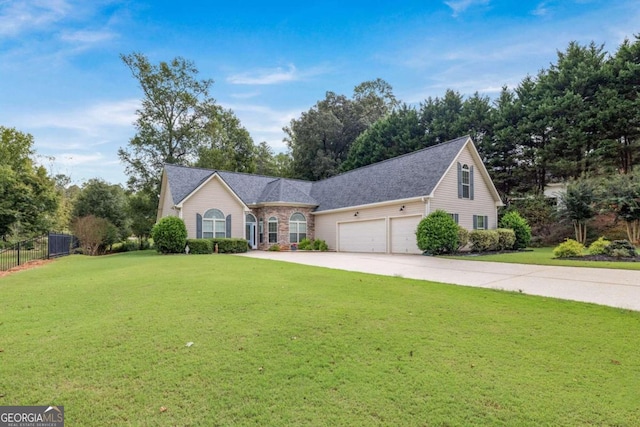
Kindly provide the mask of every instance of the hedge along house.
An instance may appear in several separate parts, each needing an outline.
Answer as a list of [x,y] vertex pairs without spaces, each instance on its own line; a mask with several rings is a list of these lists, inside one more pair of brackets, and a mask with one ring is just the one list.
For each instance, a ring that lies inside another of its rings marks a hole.
[[491,229],[497,227],[497,207],[502,205],[499,195],[470,137],[466,136],[360,168],[317,182],[169,165],[163,171],[158,213],[158,219],[170,215],[178,216],[186,222],[189,238],[228,237],[245,238],[253,249],[266,249],[275,244],[287,248],[305,238],[325,240],[331,250],[357,252],[402,253],[420,253],[416,243],[415,231],[421,219],[437,209],[445,210],[462,226],[468,229]]

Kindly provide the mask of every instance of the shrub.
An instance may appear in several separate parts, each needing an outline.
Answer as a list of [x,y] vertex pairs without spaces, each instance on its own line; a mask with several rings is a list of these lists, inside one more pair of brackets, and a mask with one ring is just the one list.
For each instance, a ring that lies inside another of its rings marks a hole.
[[104,242],[109,236],[113,226],[108,220],[91,215],[80,217],[75,220],[72,226],[73,233],[79,240],[84,253],[90,255],[97,255],[104,251]]
[[558,258],[576,257],[583,256],[583,252],[585,248],[583,244],[573,239],[567,239],[566,241],[555,247],[553,251],[553,255]]
[[303,239],[299,242],[298,247],[301,250],[312,250],[314,242],[307,238]]
[[495,230],[498,235],[498,240],[497,249],[499,251],[512,249],[514,247],[516,239],[515,232],[513,229],[505,228],[500,228]]
[[210,239],[187,239],[187,244],[189,247],[189,254],[209,254],[213,253],[213,245]]
[[328,246],[326,242],[326,241],[319,239],[313,241],[313,249],[315,250],[322,251],[326,251],[328,250]]
[[183,220],[174,216],[168,216],[161,219],[152,229],[152,237],[157,251],[161,253],[182,253],[186,245],[187,233],[186,227]]
[[451,253],[456,251],[459,245],[458,236],[458,226],[450,215],[442,210],[437,210],[421,220],[418,225],[416,234],[418,248],[424,252],[435,255],[445,253]]
[[248,243],[245,239],[239,238],[214,238],[210,239],[214,253],[216,245],[218,245],[218,253],[244,253],[248,251]]
[[607,246],[609,246],[611,242],[608,240],[604,239],[604,237],[599,237],[596,241],[592,242],[588,249],[589,254],[593,255],[597,255],[604,254]]
[[492,251],[497,250],[499,241],[499,236],[497,230],[474,230],[469,233],[469,239],[471,246],[471,251],[475,252],[479,252]]
[[635,246],[626,240],[613,240],[609,245],[605,247],[604,253],[607,255],[617,257],[617,258],[634,257],[637,255]]
[[465,228],[461,226],[458,226],[458,244],[457,251],[459,251],[467,245],[469,241],[469,231]]
[[527,247],[531,241],[531,228],[526,219],[521,216],[517,211],[510,211],[503,216],[499,224],[501,228],[505,228],[512,229],[515,234],[515,241],[512,247],[514,249],[522,249]]
[[275,244],[271,246],[268,249],[268,251],[279,251],[281,250],[279,245],[277,244]]

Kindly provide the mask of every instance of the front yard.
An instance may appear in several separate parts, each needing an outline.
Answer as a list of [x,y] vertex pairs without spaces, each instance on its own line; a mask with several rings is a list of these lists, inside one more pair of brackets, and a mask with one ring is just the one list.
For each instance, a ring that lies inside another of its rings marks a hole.
[[72,256],[35,269],[0,277],[0,405],[64,405],[67,424],[87,426],[118,425],[500,425],[627,426],[640,425],[637,397],[640,392],[639,313],[612,308],[497,291],[362,274],[225,255],[160,256],[150,251],[101,257]]

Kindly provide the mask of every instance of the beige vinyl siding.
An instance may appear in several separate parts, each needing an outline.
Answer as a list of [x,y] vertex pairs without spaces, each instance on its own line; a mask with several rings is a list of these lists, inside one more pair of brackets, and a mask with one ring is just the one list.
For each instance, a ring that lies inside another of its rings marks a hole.
[[[452,214],[458,213],[459,217],[459,225],[469,230],[473,230],[473,215],[483,215],[488,217],[487,229],[493,229],[497,227],[497,211],[496,204],[489,186],[480,171],[481,167],[476,163],[470,151],[466,147],[454,162],[436,189],[430,205],[431,212],[440,209]],[[458,198],[457,162],[474,167],[474,200]]]
[[[364,208],[354,208],[350,210],[324,214],[315,214],[315,238],[325,240],[331,250],[336,250],[337,244],[336,240],[338,229],[338,223],[356,221],[378,219],[386,219],[387,234],[389,235],[389,218],[419,215],[424,215],[425,211],[425,203],[421,201],[413,202],[400,202],[383,206]],[[404,205],[406,207],[400,212],[400,207]],[[355,212],[358,212],[358,216],[354,216]],[[389,242],[387,242],[387,248],[389,248]]]
[[231,237],[238,238],[245,238],[244,221],[244,213],[243,206],[234,195],[220,180],[217,176],[215,176],[194,194],[193,194],[184,202],[182,210],[182,219],[184,220],[188,233],[188,238],[196,238],[196,214],[204,215],[207,210],[215,208],[220,210],[225,216],[232,215],[231,226],[232,224]]
[[170,187],[168,184],[166,174],[163,174],[163,178],[162,187],[165,190],[160,201],[160,208],[158,213],[157,220],[159,220],[163,217],[168,216],[179,216],[179,211],[174,208],[173,198],[171,192]]

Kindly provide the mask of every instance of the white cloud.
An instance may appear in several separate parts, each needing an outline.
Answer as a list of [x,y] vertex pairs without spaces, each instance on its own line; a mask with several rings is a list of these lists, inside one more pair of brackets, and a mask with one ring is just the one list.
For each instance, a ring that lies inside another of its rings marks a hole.
[[75,43],[90,44],[97,43],[110,40],[116,37],[116,33],[110,31],[106,31],[102,30],[96,31],[81,30],[77,31],[67,31],[63,32],[61,36],[61,40],[68,42]]
[[542,2],[537,5],[537,7],[531,13],[536,16],[546,16],[549,12],[548,3],[546,2]]
[[453,16],[456,17],[461,13],[467,10],[469,7],[477,5],[485,5],[489,3],[489,0],[452,0],[443,2],[453,10]]
[[39,0],[35,1],[7,1],[0,3],[0,36],[17,36],[26,31],[32,31],[48,27],[51,24],[63,19],[72,8],[66,0]]
[[269,85],[298,80],[300,77],[295,66],[293,64],[289,64],[286,70],[280,67],[275,69],[261,70],[254,72],[247,72],[234,75],[228,77],[227,81],[232,84],[257,85]]

